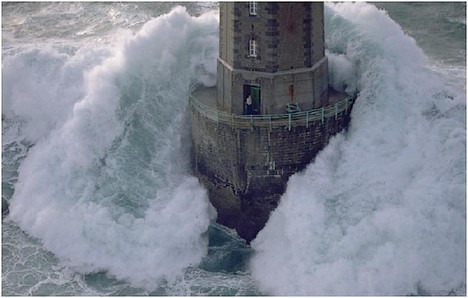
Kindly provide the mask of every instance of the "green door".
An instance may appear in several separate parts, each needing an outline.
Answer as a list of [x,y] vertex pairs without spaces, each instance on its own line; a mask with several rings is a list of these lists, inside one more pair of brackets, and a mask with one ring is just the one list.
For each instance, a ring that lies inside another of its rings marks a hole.
[[252,106],[253,114],[260,114],[260,86],[255,86],[251,85],[250,91],[251,93],[252,102]]

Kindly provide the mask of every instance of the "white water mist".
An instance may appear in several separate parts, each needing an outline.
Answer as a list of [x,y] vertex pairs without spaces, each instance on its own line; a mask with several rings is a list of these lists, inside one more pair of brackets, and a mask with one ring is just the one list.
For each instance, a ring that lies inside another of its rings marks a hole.
[[325,17],[332,83],[343,89],[357,87],[360,93],[352,112],[352,120],[348,132],[336,136],[305,171],[292,176],[278,208],[273,212],[268,223],[252,244],[257,253],[251,262],[252,275],[265,293],[277,295],[407,295],[424,294],[441,295],[465,293],[465,226],[466,222],[465,205],[465,98],[463,92],[446,88],[442,81],[428,70],[428,60],[412,38],[404,34],[400,27],[383,12],[369,4],[361,3],[327,4]]
[[[94,51],[99,56],[91,61],[74,53],[67,55],[43,49],[30,51],[5,59],[5,66],[11,70],[5,79],[12,82],[12,87],[5,90],[8,94],[6,114],[18,117],[27,124],[22,136],[36,143],[19,167],[19,176],[11,202],[9,218],[31,235],[36,237],[65,264],[82,273],[103,271],[117,278],[128,280],[135,286],[155,288],[164,280],[171,282],[183,276],[185,269],[198,264],[207,251],[206,231],[214,215],[205,191],[195,178],[189,176],[185,117],[189,87],[194,83],[213,84],[213,65],[217,51],[217,16],[212,12],[193,18],[181,7],[176,7],[172,11],[149,22],[135,36],[127,35],[116,47]],[[27,74],[21,82],[15,82],[21,74]]]

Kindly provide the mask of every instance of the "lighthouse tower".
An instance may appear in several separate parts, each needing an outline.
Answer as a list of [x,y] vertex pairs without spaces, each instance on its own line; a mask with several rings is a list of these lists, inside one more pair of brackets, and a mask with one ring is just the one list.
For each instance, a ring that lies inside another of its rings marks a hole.
[[191,109],[192,157],[194,173],[208,189],[210,201],[218,212],[218,222],[237,230],[238,234],[248,241],[252,240],[264,226],[271,212],[277,205],[291,175],[304,169],[327,143],[330,137],[346,128],[354,98],[330,89],[328,85],[328,66],[324,48],[324,12],[323,3],[309,2],[305,3],[259,2],[220,2],[219,54],[217,68],[217,86],[213,88],[198,87],[190,97]]
[[220,4],[220,25],[217,92],[218,90],[218,108],[230,113],[239,114],[247,114],[245,100],[251,95],[253,114],[271,114],[284,113],[288,103],[292,109],[298,106],[302,110],[320,107],[328,103],[328,82],[327,61],[324,48],[324,14],[323,3],[312,2],[302,3],[229,2]]

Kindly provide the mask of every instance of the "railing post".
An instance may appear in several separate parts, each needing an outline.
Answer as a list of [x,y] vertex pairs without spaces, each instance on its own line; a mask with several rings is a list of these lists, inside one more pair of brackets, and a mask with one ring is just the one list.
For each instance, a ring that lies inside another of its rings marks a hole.
[[272,128],[271,115],[270,113],[269,118],[269,129],[271,133]]
[[337,104],[339,103],[335,103],[334,107],[335,115],[335,121],[337,118]]
[[306,114],[306,128],[308,128],[309,124],[308,126],[309,115],[309,111],[307,111]]
[[289,112],[288,117],[288,129],[290,132],[291,128],[291,115]]
[[321,119],[323,125],[324,122],[324,107],[322,107],[321,110]]

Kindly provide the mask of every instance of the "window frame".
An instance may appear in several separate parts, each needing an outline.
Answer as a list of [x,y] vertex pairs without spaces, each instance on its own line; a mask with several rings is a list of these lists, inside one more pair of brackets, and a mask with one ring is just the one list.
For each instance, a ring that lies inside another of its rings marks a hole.
[[256,56],[257,58],[257,44],[255,39],[251,38],[249,41],[249,57],[255,58]]
[[256,1],[253,1],[249,2],[249,15],[254,16],[258,15],[257,14],[257,5]]

